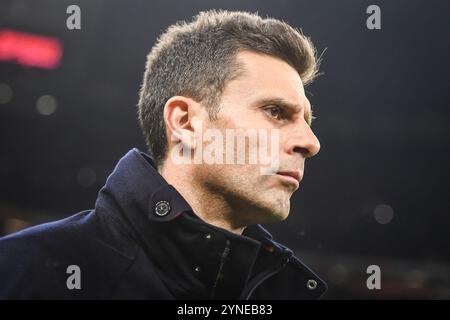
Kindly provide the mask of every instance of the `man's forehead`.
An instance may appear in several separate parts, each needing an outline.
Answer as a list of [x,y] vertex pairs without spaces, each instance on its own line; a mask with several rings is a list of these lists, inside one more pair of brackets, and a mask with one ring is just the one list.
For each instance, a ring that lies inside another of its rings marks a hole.
[[246,75],[250,77],[259,75],[260,76],[270,75],[274,76],[276,75],[272,73],[275,71],[277,76],[283,76],[285,77],[290,76],[292,80],[301,81],[299,73],[289,63],[282,59],[278,57],[271,55],[263,53],[252,51],[247,50],[243,50],[236,53],[235,59],[243,70],[243,75]]
[[252,95],[256,95],[256,99],[273,97],[274,98],[285,99],[288,104],[310,105],[308,99],[306,98],[302,81],[297,71],[287,63],[281,59],[264,54],[257,53],[249,51],[242,51],[237,54],[236,58],[240,69],[239,76],[232,80],[234,83],[233,89],[239,91],[246,91]]

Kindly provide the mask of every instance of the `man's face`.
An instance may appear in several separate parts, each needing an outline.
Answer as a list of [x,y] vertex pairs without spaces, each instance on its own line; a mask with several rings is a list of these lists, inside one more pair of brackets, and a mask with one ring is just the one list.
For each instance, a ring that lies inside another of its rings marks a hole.
[[[265,223],[283,220],[288,216],[290,207],[290,198],[304,175],[305,159],[318,153],[321,145],[309,126],[312,117],[310,103],[305,96],[302,81],[296,70],[282,60],[270,56],[242,50],[236,57],[244,67],[243,75],[228,82],[223,91],[220,110],[217,115],[217,119],[211,121],[206,112],[202,118],[202,130],[217,129],[226,137],[226,130],[247,129],[263,130],[268,133],[269,151],[270,149],[270,133],[278,130],[279,142],[276,150],[279,163],[272,175],[261,174],[261,168],[267,166],[260,163],[249,163],[248,153],[245,164],[204,164],[195,166],[195,179],[213,193],[226,201],[239,216],[230,217],[236,223],[244,226],[259,223]],[[248,138],[246,140],[247,148],[251,149]],[[203,142],[204,149],[209,142]],[[258,142],[258,148],[265,147]],[[224,159],[227,151],[224,146]]]

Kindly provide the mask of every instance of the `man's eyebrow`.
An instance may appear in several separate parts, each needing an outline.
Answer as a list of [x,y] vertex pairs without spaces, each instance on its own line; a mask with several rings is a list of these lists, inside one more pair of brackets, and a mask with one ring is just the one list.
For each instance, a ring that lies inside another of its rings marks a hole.
[[[298,112],[300,111],[302,107],[300,104],[291,102],[283,98],[275,97],[266,97],[268,98],[263,98],[257,101],[256,104],[257,106],[272,105],[277,105],[281,107],[286,108],[294,112]],[[312,106],[306,98],[305,109],[305,118],[309,126],[311,126],[312,122],[313,118],[314,120]]]

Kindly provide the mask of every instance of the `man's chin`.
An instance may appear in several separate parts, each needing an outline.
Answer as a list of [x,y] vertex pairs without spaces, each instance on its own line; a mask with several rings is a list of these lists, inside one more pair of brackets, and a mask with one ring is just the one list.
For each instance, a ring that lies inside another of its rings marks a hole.
[[259,221],[259,222],[256,223],[263,224],[267,224],[279,222],[283,221],[287,219],[289,215],[289,206],[286,208],[281,209],[279,208],[274,208],[263,210],[261,213]]
[[273,222],[272,220],[273,224],[275,222],[279,222],[283,221],[287,219],[289,215],[289,211],[285,212],[279,212],[275,214],[273,214]]

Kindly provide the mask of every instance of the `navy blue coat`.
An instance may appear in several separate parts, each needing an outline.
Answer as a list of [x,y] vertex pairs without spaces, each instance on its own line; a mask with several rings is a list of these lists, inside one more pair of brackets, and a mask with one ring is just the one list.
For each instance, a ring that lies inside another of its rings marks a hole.
[[220,299],[317,299],[326,291],[326,284],[294,255],[292,251],[273,240],[271,235],[259,225],[247,227],[241,236],[206,223],[197,217],[183,197],[158,174],[151,157],[133,148],[120,160],[99,194],[93,210],[84,211],[62,220],[33,227],[0,239],[0,299]]

